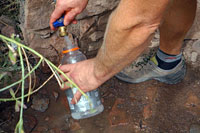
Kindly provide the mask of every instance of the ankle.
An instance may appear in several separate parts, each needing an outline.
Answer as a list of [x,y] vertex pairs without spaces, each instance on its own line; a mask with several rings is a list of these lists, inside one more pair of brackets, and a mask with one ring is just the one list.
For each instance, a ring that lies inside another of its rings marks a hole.
[[177,55],[171,55],[166,53],[159,49],[157,52],[156,57],[156,59],[158,63],[158,67],[165,70],[169,70],[174,68],[175,67],[180,63],[182,57],[182,53],[181,53]]

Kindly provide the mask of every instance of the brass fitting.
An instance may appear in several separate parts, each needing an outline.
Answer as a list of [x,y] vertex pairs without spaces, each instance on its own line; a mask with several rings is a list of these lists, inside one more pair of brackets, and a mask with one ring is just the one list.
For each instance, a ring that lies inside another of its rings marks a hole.
[[62,26],[58,28],[59,32],[59,35],[62,37],[67,36],[66,27],[64,26]]

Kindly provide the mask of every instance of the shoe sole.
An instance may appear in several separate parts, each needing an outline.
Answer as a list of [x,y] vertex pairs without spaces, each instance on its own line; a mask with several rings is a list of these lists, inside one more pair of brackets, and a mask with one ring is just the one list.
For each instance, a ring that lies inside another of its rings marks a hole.
[[179,71],[175,73],[171,74],[168,75],[164,77],[154,78],[152,79],[154,79],[161,82],[168,84],[176,84],[180,82],[184,79],[186,72],[186,65],[183,65],[182,69]]

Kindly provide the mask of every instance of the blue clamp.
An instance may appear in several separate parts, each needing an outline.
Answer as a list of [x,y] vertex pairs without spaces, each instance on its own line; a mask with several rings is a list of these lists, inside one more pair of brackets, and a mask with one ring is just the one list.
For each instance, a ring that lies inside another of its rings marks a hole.
[[62,17],[56,20],[53,24],[54,28],[58,28],[59,27],[64,26],[64,16],[62,16]]

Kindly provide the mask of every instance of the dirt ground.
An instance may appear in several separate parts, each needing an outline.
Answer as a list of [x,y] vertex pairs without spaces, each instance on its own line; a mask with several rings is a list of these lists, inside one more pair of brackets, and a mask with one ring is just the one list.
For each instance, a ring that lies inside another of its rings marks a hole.
[[[187,73],[185,78],[182,82],[175,85],[169,85],[153,80],[138,84],[130,84],[120,81],[114,77],[101,86],[100,90],[104,107],[103,113],[91,118],[80,120],[74,120],[71,118],[69,108],[64,93],[57,88],[59,88],[55,80],[51,80],[43,89],[41,92],[45,92],[50,98],[50,103],[48,109],[44,112],[39,112],[29,108],[25,111],[24,122],[26,132],[39,133],[189,133],[191,125],[200,125],[200,68],[193,68],[187,65]],[[8,108],[1,111],[0,132],[2,133],[7,132],[9,133],[13,131],[18,114],[13,111],[13,106],[8,106]],[[59,96],[57,100],[53,95],[54,92],[58,92]]]

